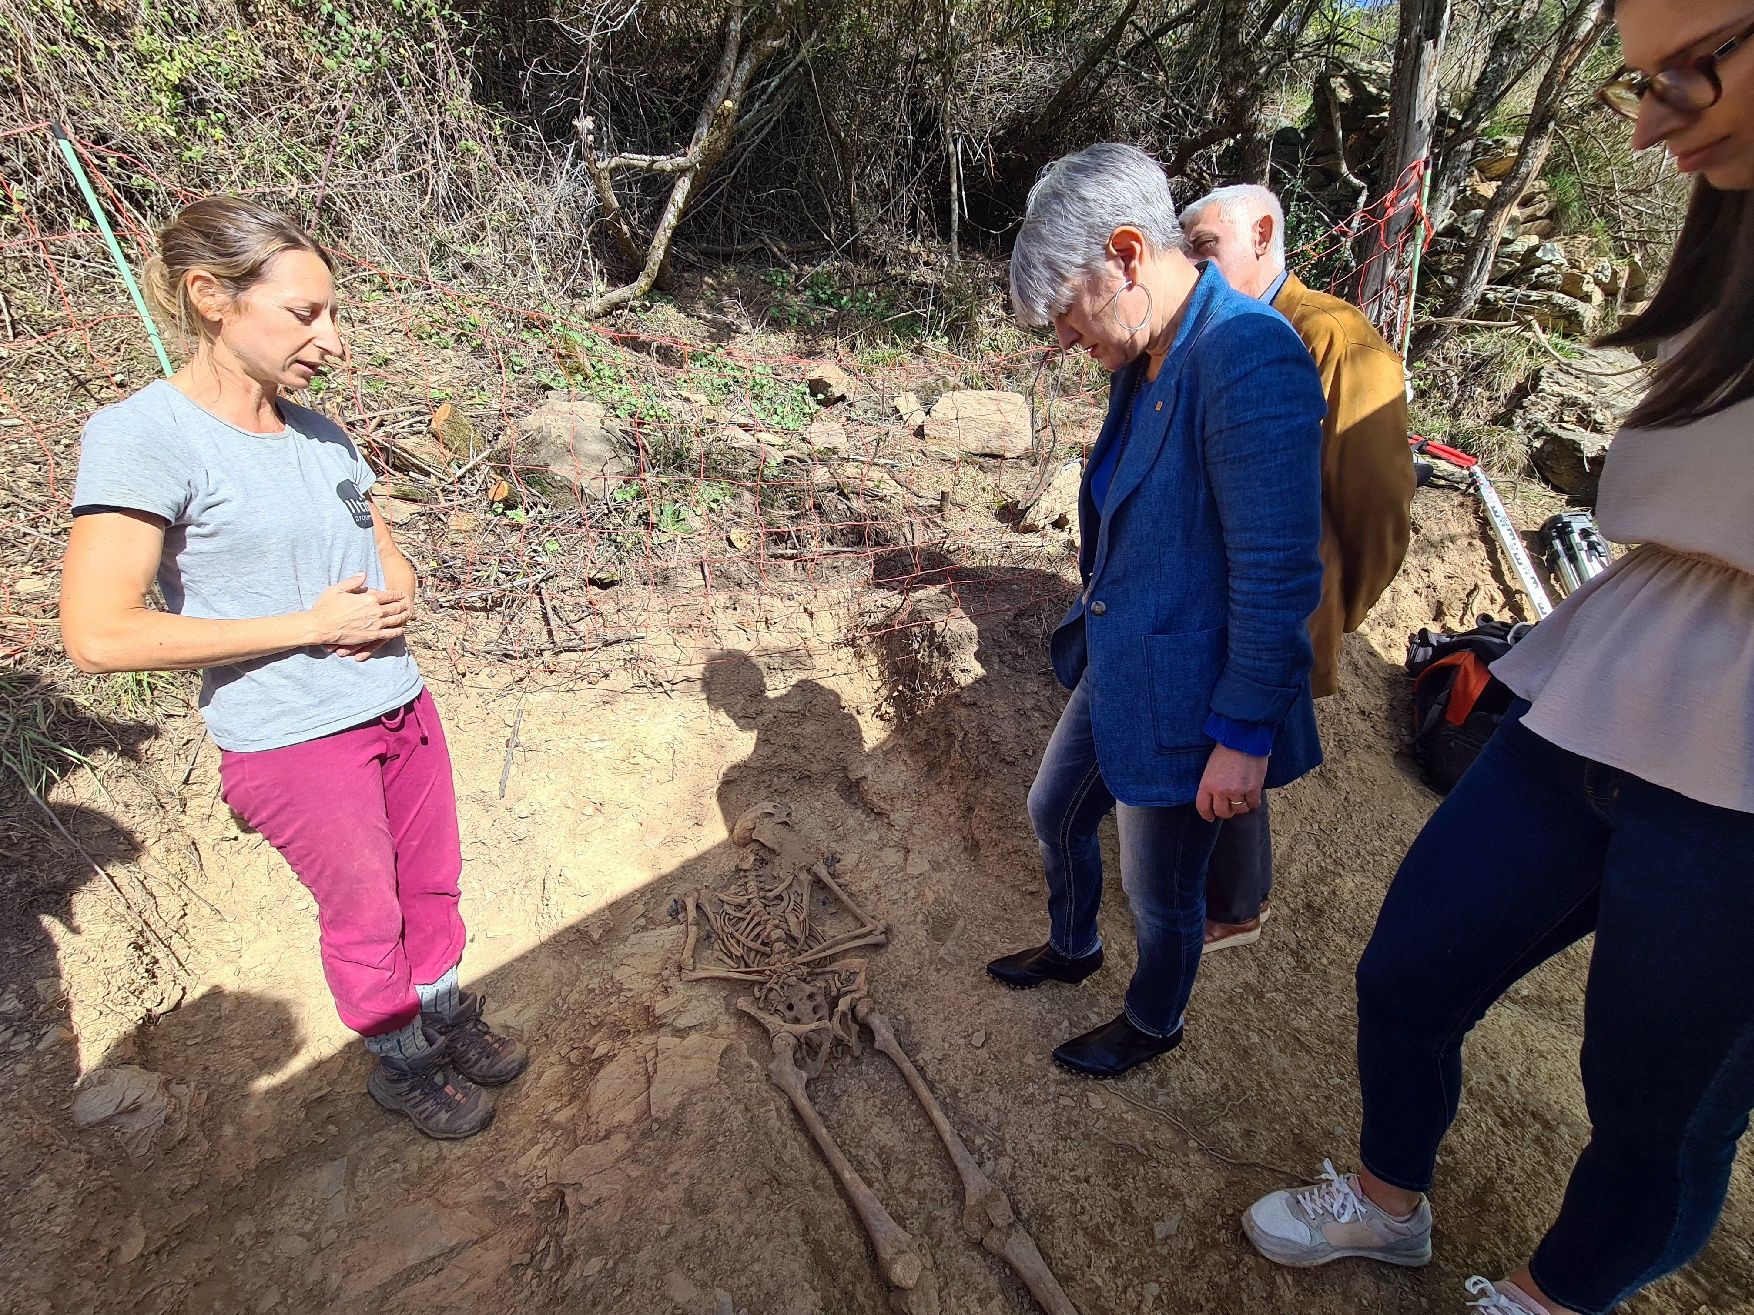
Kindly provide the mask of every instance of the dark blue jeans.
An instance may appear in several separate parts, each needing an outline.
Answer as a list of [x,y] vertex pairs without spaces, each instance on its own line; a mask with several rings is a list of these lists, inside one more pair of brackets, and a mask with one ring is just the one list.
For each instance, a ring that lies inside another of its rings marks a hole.
[[1271,893],[1273,856],[1269,815],[1270,793],[1263,791],[1259,808],[1224,821],[1211,858],[1206,883],[1207,917],[1216,922],[1234,925],[1249,922],[1259,916]]
[[1574,1168],[1559,1215],[1532,1258],[1532,1276],[1553,1300],[1587,1315],[1600,1315],[1699,1252],[1720,1214],[1737,1145],[1754,1102],[1754,815],[1712,807],[1558,748],[1522,726],[1513,713],[1423,830],[1395,878],[1357,973],[1363,1164],[1386,1182],[1415,1192],[1429,1189],[1438,1146],[1459,1107],[1462,1039],[1492,1003],[1534,966],[1594,931],[1587,990],[1581,1069],[1593,1134]]
[[1123,887],[1131,903],[1137,942],[1137,966],[1126,995],[1125,1013],[1137,1028],[1164,1037],[1180,1027],[1200,963],[1204,937],[1206,869],[1220,824],[1205,822],[1191,804],[1172,807],[1135,807],[1117,803],[1104,783],[1097,760],[1086,682],[1079,682],[1049,741],[1028,799],[1032,824],[1041,847],[1048,890],[1051,945],[1062,954],[1078,958],[1099,948],[1098,918],[1103,882],[1098,826],[1111,807],[1117,813]]

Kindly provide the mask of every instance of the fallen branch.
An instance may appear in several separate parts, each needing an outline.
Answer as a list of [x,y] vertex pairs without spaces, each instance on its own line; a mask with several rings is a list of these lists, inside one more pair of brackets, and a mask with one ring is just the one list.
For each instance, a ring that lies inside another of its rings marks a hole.
[[1296,1182],[1306,1175],[1281,1165],[1229,1156],[1209,1144],[1185,1122],[1164,1110],[1137,1099],[1117,1088],[1112,1092],[1126,1103],[1166,1121],[1186,1137],[1192,1146],[1215,1159],[1232,1167],[1254,1169],[1274,1174]]
[[[716,77],[703,102],[688,149],[668,155],[621,153],[606,156],[597,151],[595,120],[583,114],[575,125],[582,141],[584,163],[596,187],[605,215],[626,255],[642,268],[632,281],[597,297],[585,311],[593,319],[633,302],[649,293],[662,274],[674,234],[693,195],[726,153],[737,128],[751,79],[763,64],[783,47],[785,38],[777,24],[745,44],[743,3],[738,0],[731,7]],[[629,168],[676,178],[642,258],[614,184],[614,173]]]
[[635,632],[622,635],[605,636],[591,641],[564,642],[548,645],[528,646],[510,645],[490,646],[480,651],[491,656],[518,659],[556,654],[587,653],[594,652],[607,647],[644,641],[647,637],[645,632]]
[[504,800],[513,765],[515,753],[520,744],[520,734],[522,718],[524,713],[524,703],[521,697],[506,745],[504,763],[498,789],[498,797]]

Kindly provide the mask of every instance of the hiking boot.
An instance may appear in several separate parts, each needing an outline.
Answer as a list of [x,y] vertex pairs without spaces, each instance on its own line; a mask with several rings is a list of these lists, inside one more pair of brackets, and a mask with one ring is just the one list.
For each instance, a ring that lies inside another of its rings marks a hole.
[[1432,1218],[1429,1203],[1423,1200],[1410,1218],[1397,1220],[1364,1197],[1356,1175],[1339,1176],[1330,1161],[1324,1161],[1324,1181],[1307,1188],[1278,1191],[1259,1200],[1243,1215],[1243,1228],[1258,1251],[1273,1262],[1294,1267],[1312,1267],[1345,1257],[1363,1257],[1403,1266],[1422,1266],[1430,1260]]
[[1468,1278],[1465,1286],[1468,1293],[1481,1296],[1481,1300],[1468,1302],[1467,1306],[1472,1309],[1489,1312],[1493,1315],[1550,1315],[1549,1310],[1514,1284],[1504,1280],[1502,1288],[1478,1275]]
[[445,1039],[448,1047],[448,1061],[455,1070],[473,1083],[484,1086],[498,1086],[510,1082],[524,1071],[528,1063],[528,1051],[522,1043],[492,1030],[482,1015],[487,1000],[484,994],[458,990],[458,1006],[449,1016],[423,1015],[424,1026]]
[[451,1066],[445,1039],[433,1036],[434,1044],[418,1058],[408,1060],[382,1055],[367,1080],[367,1090],[374,1101],[387,1110],[407,1116],[423,1134],[440,1139],[462,1139],[484,1130],[494,1117],[494,1095],[461,1075]]

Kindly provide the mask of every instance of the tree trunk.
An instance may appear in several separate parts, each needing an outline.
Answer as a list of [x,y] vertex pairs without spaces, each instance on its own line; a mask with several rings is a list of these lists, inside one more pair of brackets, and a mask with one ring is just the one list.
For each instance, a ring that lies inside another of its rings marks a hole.
[[1484,126],[1514,87],[1521,83],[1540,58],[1550,38],[1541,19],[1541,0],[1523,0],[1522,10],[1491,33],[1490,52],[1468,95],[1458,120],[1435,151],[1428,217],[1439,228],[1448,221],[1472,162],[1472,149]]
[[605,158],[597,153],[592,120],[582,115],[578,125],[584,148],[584,161],[593,178],[605,212],[622,243],[637,253],[637,245],[613,184],[614,173],[625,168],[677,176],[651,237],[639,273],[632,282],[600,295],[586,311],[596,317],[645,296],[659,280],[668,257],[671,241],[690,200],[726,153],[732,141],[752,78],[764,63],[782,47],[783,39],[778,26],[745,41],[743,5],[740,0],[731,7],[717,75],[703,102],[688,149],[665,157],[625,153]]
[[1090,78],[1109,57],[1124,35],[1141,0],[1126,0],[1112,22],[1101,36],[1089,47],[1080,63],[1046,103],[1021,129],[1020,140],[1035,141],[1049,136],[1073,104]]
[[1430,155],[1437,109],[1438,69],[1451,16],[1451,0],[1400,0],[1398,33],[1391,89],[1391,119],[1373,203],[1387,207],[1380,226],[1371,225],[1361,237],[1355,299],[1390,341],[1397,341],[1402,308],[1400,304],[1401,246],[1406,233],[1417,212],[1416,191],[1410,197],[1401,185],[1410,168]]
[[941,59],[941,100],[939,117],[946,171],[950,260],[953,265],[960,264],[960,226],[962,203],[959,141],[954,112],[958,54],[954,0],[943,0],[939,45]]
[[[1529,182],[1539,174],[1551,146],[1562,101],[1576,71],[1613,20],[1596,0],[1580,0],[1555,36],[1556,48],[1533,102],[1525,134],[1510,171],[1501,182],[1483,214],[1456,288],[1440,312],[1440,320],[1465,320],[1474,311],[1488,285],[1506,225]],[[1428,350],[1454,327],[1437,323],[1422,337],[1421,350]]]

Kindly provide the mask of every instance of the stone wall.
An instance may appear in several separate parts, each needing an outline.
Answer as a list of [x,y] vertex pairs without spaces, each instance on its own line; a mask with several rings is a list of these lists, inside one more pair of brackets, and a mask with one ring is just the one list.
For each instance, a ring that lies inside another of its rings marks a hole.
[[[1525,316],[1546,331],[1582,338],[1604,330],[1615,316],[1638,310],[1651,294],[1645,271],[1635,259],[1618,258],[1597,238],[1562,234],[1557,203],[1546,180],[1536,179],[1525,191],[1507,223],[1488,287],[1473,318],[1515,324]],[[1316,76],[1311,129],[1285,131],[1275,141],[1277,161],[1296,170],[1305,190],[1327,214],[1354,214],[1361,199],[1360,186],[1380,162],[1388,126],[1387,68],[1332,66]],[[1481,139],[1452,209],[1434,235],[1423,265],[1422,293],[1439,301],[1455,286],[1486,208],[1513,167],[1519,139],[1501,136]],[[1455,112],[1444,109],[1438,133],[1454,126]]]

